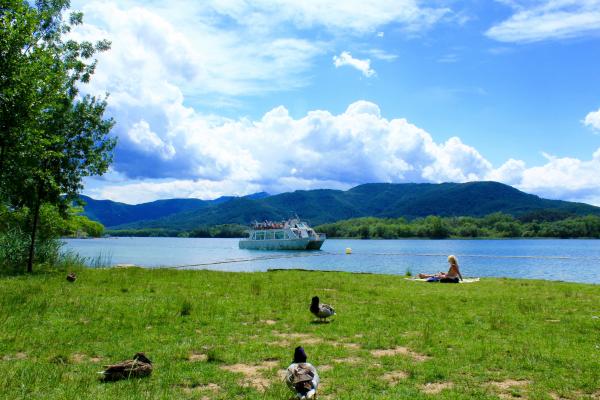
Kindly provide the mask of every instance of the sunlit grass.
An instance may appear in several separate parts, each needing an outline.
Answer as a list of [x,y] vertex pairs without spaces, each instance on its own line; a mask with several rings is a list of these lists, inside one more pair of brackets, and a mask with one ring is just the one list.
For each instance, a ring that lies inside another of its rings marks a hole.
[[[589,398],[600,393],[600,286],[553,282],[491,279],[472,284],[450,285],[411,282],[397,276],[289,271],[262,273],[234,273],[128,268],[120,269],[77,269],[77,281],[69,284],[62,273],[0,278],[0,398],[96,399],[200,398],[219,399],[286,399],[290,397],[277,372],[289,364],[295,345],[304,345],[310,361],[321,369],[322,386],[319,398],[340,399],[469,399],[512,398],[551,399],[553,395],[568,398]],[[144,351],[156,366],[150,378],[112,383],[100,383],[97,373],[104,364],[131,358],[138,351]],[[314,324],[308,307],[313,294],[336,307],[337,315],[330,324]],[[232,371],[235,364],[254,367],[254,376]]]

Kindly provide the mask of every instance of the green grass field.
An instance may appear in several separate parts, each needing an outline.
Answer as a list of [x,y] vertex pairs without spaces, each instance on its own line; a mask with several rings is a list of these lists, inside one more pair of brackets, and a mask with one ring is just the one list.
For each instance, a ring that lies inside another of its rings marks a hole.
[[[0,397],[8,399],[290,399],[290,393],[282,382],[281,372],[290,363],[295,345],[302,345],[322,376],[319,399],[600,399],[600,286],[538,281],[487,279],[472,284],[450,285],[410,282],[399,276],[294,271],[258,273],[227,273],[204,271],[149,270],[129,268],[107,270],[79,269],[77,282],[67,283],[64,273],[0,278]],[[144,351],[154,363],[154,373],[148,378],[110,383],[100,383],[98,373],[103,365],[132,357],[137,351]],[[307,308],[313,295],[334,306],[339,315],[329,324],[315,324]]]

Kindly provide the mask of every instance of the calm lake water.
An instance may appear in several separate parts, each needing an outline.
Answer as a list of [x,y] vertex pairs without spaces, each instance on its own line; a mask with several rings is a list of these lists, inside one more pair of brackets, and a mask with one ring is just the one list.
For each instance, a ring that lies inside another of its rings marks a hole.
[[[457,255],[463,276],[528,278],[595,283],[600,283],[600,240],[563,240],[555,239],[521,240],[327,240],[320,251],[303,252],[240,250],[237,239],[153,238],[104,238],[100,239],[66,239],[64,250],[72,250],[87,258],[103,257],[113,264],[133,264],[150,268],[161,267],[220,270],[225,271],[264,271],[270,268],[295,268],[393,274],[405,274],[408,269],[414,274],[421,272],[431,273],[447,269],[446,257],[450,254]],[[349,246],[352,250],[352,255],[345,255],[344,251]]]

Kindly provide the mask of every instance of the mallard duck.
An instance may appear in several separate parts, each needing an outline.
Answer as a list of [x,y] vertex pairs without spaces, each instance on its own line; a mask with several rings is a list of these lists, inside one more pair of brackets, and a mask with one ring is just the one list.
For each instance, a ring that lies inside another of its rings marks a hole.
[[66,278],[68,282],[74,282],[77,278],[76,274],[72,272],[68,274]]
[[100,372],[104,381],[115,381],[125,379],[143,377],[150,375],[152,371],[152,361],[146,357],[144,353],[139,352],[135,354],[132,360],[126,360],[116,364],[104,366],[105,370]]
[[317,317],[322,321],[326,320],[326,318],[330,317],[336,314],[334,308],[329,305],[321,303],[318,296],[314,296],[311,303],[310,307],[310,311]]
[[316,399],[316,393],[320,380],[316,368],[311,364],[306,362],[307,358],[306,354],[303,348],[299,346],[295,348],[293,363],[288,367],[285,380],[288,387],[296,394],[296,398],[303,400],[306,399]]

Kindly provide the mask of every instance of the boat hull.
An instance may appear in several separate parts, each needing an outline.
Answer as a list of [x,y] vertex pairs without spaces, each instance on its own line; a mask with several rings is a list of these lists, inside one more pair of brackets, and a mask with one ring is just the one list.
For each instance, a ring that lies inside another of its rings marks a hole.
[[310,240],[306,248],[308,250],[319,250],[323,244],[325,240],[324,239],[321,239],[317,240]]
[[[309,249],[309,245],[311,244],[311,240],[307,238],[300,238],[300,239],[270,240],[253,240],[245,239],[239,241],[239,248],[242,249],[265,250],[304,250]],[[319,246],[313,249],[320,249],[322,242]]]

